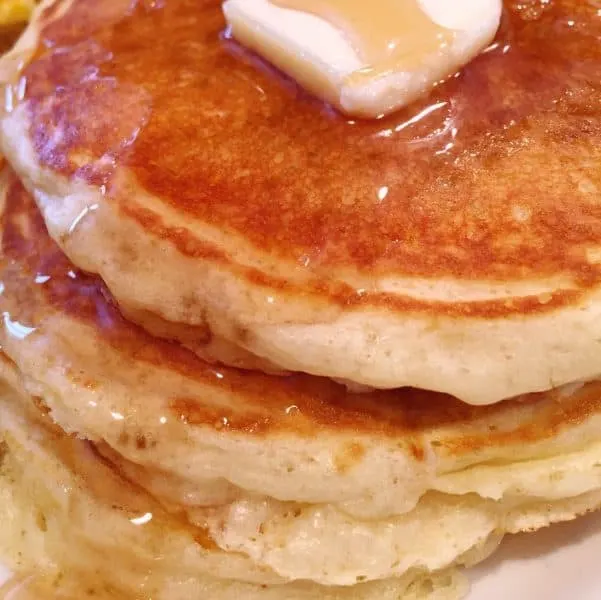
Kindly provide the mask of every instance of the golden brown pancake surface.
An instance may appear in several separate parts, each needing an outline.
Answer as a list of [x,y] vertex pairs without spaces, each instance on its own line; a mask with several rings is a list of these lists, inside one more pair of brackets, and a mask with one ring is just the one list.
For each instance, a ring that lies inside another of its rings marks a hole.
[[[573,200],[574,174],[563,172],[550,151],[566,146],[587,155],[599,139],[599,77],[601,24],[592,3],[568,1],[507,3],[502,28],[490,49],[424,101],[387,119],[373,122],[350,122],[307,95],[260,60],[225,38],[220,2],[185,0],[154,3],[100,0],[92,15],[85,0],[77,0],[65,17],[44,29],[35,62],[25,70],[35,148],[42,163],[67,175],[78,175],[94,183],[110,181],[111,164],[105,171],[81,162],[107,155],[131,169],[142,186],[178,211],[224,229],[236,231],[255,245],[323,274],[334,268],[368,269],[375,274],[396,273],[426,276],[513,278],[568,272],[578,279],[598,278],[598,269],[590,266],[580,248],[600,240],[601,211]],[[540,162],[508,168],[501,160],[527,145],[538,147]],[[580,172],[594,178],[593,166],[580,163]],[[183,234],[163,231],[185,245]],[[516,219],[516,202],[525,217]]]
[[[328,379],[302,375],[279,377],[210,365],[176,343],[156,338],[122,317],[104,283],[97,277],[80,272],[64,255],[49,235],[31,197],[13,173],[5,173],[6,195],[2,212],[2,250],[0,307],[4,320],[5,353],[27,373],[27,355],[39,345],[40,357],[46,358],[46,348],[50,348],[50,367],[58,369],[68,385],[94,393],[116,381],[127,381],[127,395],[143,401],[133,412],[142,423],[150,422],[144,412],[158,411],[157,416],[169,415],[187,429],[208,428],[220,434],[272,440],[283,434],[302,439],[318,439],[321,434],[339,433],[350,462],[362,462],[365,448],[358,441],[362,435],[387,440],[423,462],[433,440],[439,458],[460,458],[506,446],[516,447],[550,442],[565,429],[585,423],[601,411],[601,382],[575,386],[576,394],[560,389],[548,393],[527,395],[489,407],[471,407],[449,396],[411,388],[355,394]],[[155,373],[171,373],[178,385],[164,385],[156,390],[161,399],[144,402]],[[119,442],[147,451],[147,442],[129,434]],[[69,326],[88,332],[94,349],[90,355],[87,340],[70,333]],[[115,388],[113,397],[100,395],[108,402],[120,402]],[[127,424],[113,416],[116,430]],[[52,322],[64,323],[64,333]],[[136,417],[128,424],[136,431]],[[98,411],[110,411],[108,406],[98,406]]]
[[[75,268],[49,237],[34,202],[14,175],[5,172],[2,181],[0,331],[2,377],[19,392],[14,402],[31,407],[62,437],[61,430],[93,443],[106,462],[175,513],[186,512],[207,536],[196,540],[205,560],[191,575],[196,577],[221,565],[223,577],[272,583],[274,578],[312,580],[321,584],[350,585],[364,580],[394,581],[417,566],[433,571],[464,560],[473,550],[478,560],[495,546],[503,533],[538,528],[598,507],[601,487],[599,428],[601,421],[601,384],[596,382],[523,397],[489,407],[470,407],[447,396],[408,389],[356,395],[328,380],[309,376],[275,377],[208,365],[177,344],[152,337],[122,317],[102,281]],[[107,507],[101,490],[92,487],[86,497]],[[335,551],[342,534],[348,542],[342,559]],[[58,491],[76,489],[48,477]],[[7,413],[3,413],[3,428],[10,426]],[[73,526],[68,534],[83,531]]]
[[601,370],[596,339],[601,338],[600,243],[601,239],[599,82],[601,19],[593,5],[569,0],[506,2],[502,26],[490,48],[420,102],[389,118],[349,122],[228,38],[219,2],[101,0],[91,17],[86,2],[47,0],[8,65],[7,105],[0,119],[1,148],[35,196],[52,236],[78,267],[101,275],[125,314],[151,331],[179,340],[211,360],[270,371],[301,371],[380,388],[411,386],[446,392],[477,405],[597,376]]

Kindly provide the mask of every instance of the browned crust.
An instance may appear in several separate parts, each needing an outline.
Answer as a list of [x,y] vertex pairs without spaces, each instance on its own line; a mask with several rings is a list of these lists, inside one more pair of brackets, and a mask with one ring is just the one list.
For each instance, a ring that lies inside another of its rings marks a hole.
[[[49,237],[32,199],[13,175],[2,217],[2,260],[0,277],[4,285],[0,300],[0,309],[11,321],[38,328],[31,336],[44,335],[45,318],[59,314],[92,327],[101,344],[107,344],[107,352],[118,352],[125,364],[135,363],[177,373],[199,384],[197,396],[164,398],[171,415],[192,427],[210,427],[217,431],[237,433],[258,437],[292,434],[310,438],[324,433],[336,431],[396,438],[418,461],[425,458],[424,434],[437,445],[437,451],[460,456],[503,445],[528,444],[554,438],[563,430],[580,424],[601,412],[601,382],[591,383],[565,399],[559,391],[534,394],[487,407],[471,407],[446,395],[412,389],[355,394],[326,379],[302,375],[275,377],[228,368],[214,368],[177,344],[155,338],[122,317],[100,279],[77,271]],[[341,448],[339,468],[343,470],[361,459],[365,448],[359,443]],[[98,381],[74,371],[66,374],[76,386],[97,389]],[[212,394],[224,394],[233,399],[231,405],[218,407],[212,400]],[[149,445],[153,440],[124,437],[119,444]],[[44,276],[44,283],[35,283],[40,274]],[[448,436],[447,429],[462,432]],[[506,420],[514,412],[519,418]]]
[[[493,318],[509,314],[546,312],[578,302],[601,279],[601,267],[589,261],[586,250],[601,243],[600,174],[601,122],[598,104],[601,26],[592,3],[558,0],[531,10],[512,0],[506,0],[503,23],[493,47],[422,102],[383,121],[349,123],[307,95],[258,59],[221,36],[224,26],[219,0],[180,0],[155,7],[118,0],[97,0],[93,16],[84,0],[76,0],[66,15],[45,26],[36,58],[25,69],[32,141],[41,164],[69,177],[80,177],[95,185],[109,185],[108,197],[123,217],[136,220],[152,236],[172,243],[183,256],[207,260],[232,271],[248,283],[327,300],[349,308],[369,307]],[[516,281],[556,275],[573,282],[574,289],[508,301],[442,303],[368,291],[360,295],[337,276],[346,272],[372,276],[451,277],[461,280]],[[142,187],[190,221],[216,227],[249,243],[258,251],[307,272],[307,284],[297,285],[238,264],[232,257],[181,228],[174,228],[110,186],[116,168],[128,168]],[[407,120],[435,102],[442,107],[413,127],[396,130]],[[385,200],[379,200],[377,193],[382,185],[389,189]],[[515,211],[529,215],[524,222],[515,216]]]
[[359,294],[353,286],[337,281],[316,278],[296,284],[287,278],[272,276],[258,269],[242,265],[218,247],[196,237],[187,229],[170,227],[157,215],[133,203],[119,207],[122,212],[136,221],[155,237],[173,244],[182,255],[192,258],[201,258],[220,266],[235,274],[237,278],[260,288],[269,289],[285,296],[311,298],[315,301],[325,300],[349,311],[364,308],[379,308],[406,313],[428,313],[440,316],[457,316],[477,318],[498,318],[513,314],[535,314],[555,311],[559,308],[573,305],[587,295],[601,272],[592,274],[593,269],[590,265],[580,270],[580,286],[575,289],[562,289],[549,293],[508,299],[455,302],[419,299],[406,295],[381,292],[377,293],[366,291]]

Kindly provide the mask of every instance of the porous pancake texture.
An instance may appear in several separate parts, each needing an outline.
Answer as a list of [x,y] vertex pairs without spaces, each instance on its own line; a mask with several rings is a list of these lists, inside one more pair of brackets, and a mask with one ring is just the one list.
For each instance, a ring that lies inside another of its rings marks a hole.
[[0,145],[38,203],[53,238],[79,268],[101,275],[123,312],[157,334],[181,340],[204,358],[271,371],[302,371],[380,388],[410,386],[446,392],[476,405],[597,376],[601,371],[600,245],[601,123],[598,104],[601,24],[595,3],[578,0],[505,1],[503,22],[495,42],[455,77],[437,87],[430,97],[389,118],[368,122],[348,122],[226,37],[220,0],[96,0],[93,14],[86,0],[46,0],[14,52],[2,61],[0,76],[7,83],[5,108],[0,116]]
[[50,238],[33,200],[12,172],[4,172],[0,198],[2,264],[0,306],[1,377],[13,391],[0,423],[11,460],[29,468],[15,467],[4,480],[7,497],[30,495],[29,503],[6,501],[7,517],[15,528],[47,494],[61,497],[44,516],[41,536],[46,564],[64,564],[66,551],[76,543],[93,548],[97,567],[104,571],[100,549],[116,545],[130,576],[110,572],[106,584],[131,591],[156,563],[149,585],[157,586],[157,597],[172,600],[211,586],[216,599],[246,590],[288,598],[437,598],[427,593],[458,593],[463,589],[449,569],[484,559],[506,533],[537,529],[597,508],[601,502],[601,383],[578,384],[485,407],[472,407],[441,394],[407,389],[358,395],[329,380],[303,375],[278,377],[210,365],[175,343],[156,338],[122,317],[102,280],[77,269]]
[[0,550],[15,572],[16,581],[8,583],[16,590],[7,596],[35,600],[49,599],[66,600],[131,600],[153,598],[159,600],[239,600],[376,600],[458,600],[466,590],[465,580],[452,571],[431,575],[415,569],[400,578],[344,587],[326,587],[308,582],[283,583],[267,573],[261,578],[272,585],[253,583],[236,580],[244,574],[243,557],[203,548],[202,530],[197,530],[176,514],[169,514],[140,488],[125,479],[100,458],[91,445],[66,435],[23,408],[13,390],[3,389],[1,398],[0,447],[3,453],[0,468]]

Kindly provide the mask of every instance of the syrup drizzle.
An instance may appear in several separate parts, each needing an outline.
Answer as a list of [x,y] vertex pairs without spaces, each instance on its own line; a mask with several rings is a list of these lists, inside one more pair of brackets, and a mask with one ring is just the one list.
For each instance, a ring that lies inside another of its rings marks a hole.
[[351,76],[351,81],[367,76],[381,75],[394,70],[409,70],[422,62],[424,57],[437,53],[454,41],[454,32],[435,23],[422,8],[418,0],[409,0],[401,2],[397,0],[380,0],[374,3],[361,0],[271,0],[275,5],[312,14],[322,18],[343,32],[352,45],[355,51],[368,66]]

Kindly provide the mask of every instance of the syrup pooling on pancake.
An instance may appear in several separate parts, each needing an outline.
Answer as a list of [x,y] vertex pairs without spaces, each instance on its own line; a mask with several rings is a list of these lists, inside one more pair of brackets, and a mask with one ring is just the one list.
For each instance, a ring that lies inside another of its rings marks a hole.
[[[493,278],[517,271],[523,276],[571,254],[555,242],[570,233],[556,230],[553,241],[541,238],[542,247],[498,247],[495,228],[506,219],[507,204],[500,199],[483,206],[466,179],[468,171],[479,173],[498,158],[518,150],[541,119],[547,119],[551,138],[573,135],[591,121],[586,114],[571,112],[590,98],[590,110],[594,110],[597,79],[599,19],[590,4],[566,1],[531,3],[540,7],[534,18],[520,9],[521,4],[508,2],[502,30],[488,52],[466,67],[461,76],[442,85],[430,98],[380,123],[348,123],[345,119],[325,114],[321,107],[267,67],[257,71],[254,59],[220,36],[223,26],[219,2],[182,0],[148,8],[146,4],[123,2],[119,20],[116,2],[101,1],[93,23],[79,0],[67,17],[49,26],[35,62],[25,69],[32,116],[34,141],[42,163],[63,173],[93,178],[85,155],[102,156],[121,143],[100,134],[101,125],[90,134],[87,123],[104,123],[107,106],[113,101],[122,109],[109,117],[127,121],[116,137],[126,140],[129,151],[114,158],[132,170],[144,187],[189,216],[239,231],[254,244],[319,274],[329,267],[354,267],[374,273],[404,272],[424,276],[477,273]],[[533,199],[523,198],[534,223],[544,218],[545,206],[527,206]],[[453,198],[454,182],[463,180],[466,185],[464,199]],[[150,34],[165,42],[154,48],[145,41]],[[125,97],[111,94],[110,85],[123,86]],[[571,122],[554,122],[557,107]],[[446,247],[441,241],[454,239],[459,248]],[[427,202],[422,189],[438,194]],[[169,153],[156,153],[157,147],[169,147]],[[429,119],[415,118],[429,109]],[[341,156],[340,147],[354,150]],[[129,89],[141,90],[142,100]],[[325,201],[340,198],[333,207]]]
[[[25,89],[39,81],[36,73],[52,73],[52,81],[41,82],[42,89],[30,90],[34,96],[44,97],[39,106],[38,132],[43,134],[39,141],[43,145],[50,144],[48,158],[52,155],[58,160],[54,166],[60,168],[69,165],[75,167],[79,175],[93,181],[99,186],[106,184],[116,165],[128,151],[149,118],[151,99],[143,86],[104,74],[102,66],[113,58],[111,52],[91,39],[85,37],[95,31],[94,23],[81,24],[80,17],[89,9],[76,2],[66,21],[61,40],[54,39],[51,25],[45,42],[53,49],[37,59],[31,71],[5,86],[5,111],[10,112],[26,98]],[[137,3],[122,0],[106,1],[96,3],[98,19],[105,26],[118,22],[132,11]],[[64,149],[66,154],[59,159],[54,143]],[[116,105],[120,107],[119,117],[108,115]],[[144,10],[152,11],[161,4],[151,3]],[[76,30],[69,31],[73,20]],[[66,47],[65,42],[72,42]]]

